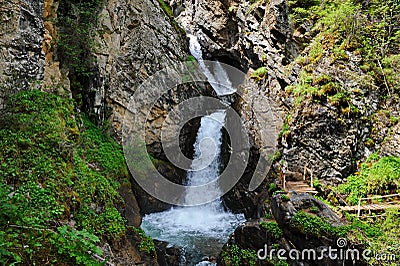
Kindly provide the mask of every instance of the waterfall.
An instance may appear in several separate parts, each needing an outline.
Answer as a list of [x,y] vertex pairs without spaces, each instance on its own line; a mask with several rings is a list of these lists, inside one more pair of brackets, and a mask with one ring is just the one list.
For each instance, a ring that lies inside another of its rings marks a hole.
[[[197,135],[196,141],[194,145],[194,155],[192,169],[202,169],[197,171],[189,170],[187,174],[187,185],[196,186],[206,184],[218,178],[219,174],[221,145],[222,143],[222,129],[225,117],[225,112],[221,110],[204,117],[201,119],[201,123]],[[202,198],[202,196],[192,192],[185,195],[185,202],[190,205],[193,202],[199,202]],[[217,185],[209,190],[207,194],[215,195],[219,195],[220,190]]]
[[[190,258],[184,265],[215,265],[214,263],[204,262],[197,264],[203,256],[217,256],[220,250],[230,235],[239,224],[245,220],[243,214],[234,214],[224,209],[221,199],[218,199],[212,202],[198,206],[186,207],[175,207],[163,212],[150,214],[143,217],[142,227],[146,233],[156,239],[168,242],[175,245],[184,247]],[[187,171],[187,185],[194,186],[206,184],[218,178],[220,171],[220,157],[222,141],[222,129],[224,125],[226,114],[224,110],[218,110],[209,115],[202,117],[194,146],[194,158],[191,169],[196,169]],[[190,36],[191,40],[190,44],[192,55],[196,57],[204,74],[218,95],[225,95],[233,93],[228,76],[221,66],[217,67],[211,72],[203,61],[200,46],[197,40],[194,36]],[[194,193],[189,191],[185,196],[185,202],[189,204],[192,202],[199,202],[199,199],[204,199],[204,195]],[[216,185],[207,192],[207,198],[210,194],[215,195],[219,195],[219,187]]]
[[228,75],[220,63],[216,60],[215,69],[210,70],[203,60],[203,57],[200,44],[197,37],[188,33],[189,41],[189,47],[191,54],[195,57],[199,64],[200,68],[219,97],[220,96],[229,95],[234,93],[237,91],[233,87]]

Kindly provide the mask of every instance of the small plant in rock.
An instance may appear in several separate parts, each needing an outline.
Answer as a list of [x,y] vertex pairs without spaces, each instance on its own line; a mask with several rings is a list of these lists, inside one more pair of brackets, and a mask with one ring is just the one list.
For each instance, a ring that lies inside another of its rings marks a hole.
[[278,222],[272,221],[268,222],[261,222],[260,225],[264,228],[265,228],[267,232],[271,234],[275,239],[279,239],[282,237],[283,233],[281,229],[279,227],[277,223]]
[[290,200],[289,196],[285,194],[281,194],[281,200],[284,201],[290,201]]
[[320,211],[318,207],[317,206],[313,206],[310,208],[310,212],[314,213],[318,213]]
[[267,68],[265,67],[261,67],[259,68],[252,73],[250,77],[253,79],[257,82],[261,81],[262,80],[267,76],[268,72]]

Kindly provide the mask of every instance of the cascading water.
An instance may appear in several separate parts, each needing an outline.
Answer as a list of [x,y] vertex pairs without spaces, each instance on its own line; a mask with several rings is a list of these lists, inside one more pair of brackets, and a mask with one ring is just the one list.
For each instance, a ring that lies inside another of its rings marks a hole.
[[[184,247],[187,255],[186,262],[182,265],[193,265],[200,261],[203,256],[216,256],[228,237],[239,224],[245,220],[243,215],[237,215],[225,210],[220,199],[214,201],[200,206],[184,207],[176,207],[164,212],[150,214],[143,217],[142,227],[146,233],[156,239],[168,242],[175,245]],[[187,185],[194,186],[206,184],[218,178],[220,171],[220,156],[222,140],[222,130],[225,120],[225,110],[219,110],[207,116],[202,117],[194,146],[194,158],[192,168],[201,170],[189,170],[187,174]],[[198,59],[200,66],[204,72],[212,86],[218,95],[226,95],[234,92],[229,85],[229,79],[222,67],[212,74],[202,61],[200,48],[196,38],[191,35],[191,50],[193,55]],[[185,196],[185,201],[188,205],[189,203],[205,196],[188,192]],[[219,187],[216,186],[208,191],[208,194],[219,195]],[[215,265],[215,264],[207,262],[202,262],[197,265]],[[223,84],[218,87],[218,83]]]
[[212,72],[208,68],[204,62],[202,56],[201,45],[200,45],[196,36],[188,34],[190,41],[189,46],[191,54],[196,58],[199,64],[200,68],[206,77],[216,93],[220,96],[229,95],[234,93],[237,91],[233,87],[226,72],[218,61],[216,62],[215,67]]

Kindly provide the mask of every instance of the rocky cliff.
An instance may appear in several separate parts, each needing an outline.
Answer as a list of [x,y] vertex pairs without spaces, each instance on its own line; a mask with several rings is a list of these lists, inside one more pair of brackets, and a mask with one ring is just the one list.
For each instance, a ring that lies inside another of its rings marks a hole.
[[18,1],[2,0],[0,3],[0,34],[1,38],[0,47],[0,109],[3,104],[3,99],[17,92],[34,86],[43,79],[44,71],[44,56],[42,50],[42,46],[44,30],[43,19],[43,11],[44,5],[42,1],[29,1],[31,0]]
[[[297,10],[319,5],[313,2],[302,3],[295,1],[289,5],[287,1],[219,1],[174,1],[170,4],[175,7],[178,20],[197,34],[207,56],[227,62],[253,74],[255,85],[247,86],[240,109],[245,110],[252,107],[245,105],[260,95],[266,96],[272,108],[280,137],[280,152],[279,156],[283,172],[289,180],[303,178],[305,166],[308,170],[307,177],[311,173],[330,184],[343,182],[343,178],[356,171],[357,167],[356,161],[361,160],[380,148],[383,141],[389,132],[399,114],[397,97],[384,98],[388,88],[377,88],[384,86],[383,77],[379,77],[380,69],[375,77],[371,77],[371,72],[365,71],[366,59],[350,44],[346,47],[340,44],[343,35],[352,34],[343,29],[341,35],[330,33],[330,27],[339,27],[332,24],[323,25],[317,22],[318,15],[309,20],[303,17],[297,21]],[[361,25],[355,24],[353,31],[360,30]]]

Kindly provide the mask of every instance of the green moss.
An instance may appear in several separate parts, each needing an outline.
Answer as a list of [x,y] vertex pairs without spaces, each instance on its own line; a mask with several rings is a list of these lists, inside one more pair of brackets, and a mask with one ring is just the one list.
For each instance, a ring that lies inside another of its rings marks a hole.
[[267,232],[271,234],[275,239],[280,239],[282,237],[283,233],[281,229],[279,227],[277,223],[278,222],[272,221],[270,222],[261,222],[260,225],[264,228],[265,228]]
[[328,222],[317,216],[312,215],[308,214],[303,211],[298,211],[293,217],[290,222],[290,227],[304,234],[308,235],[312,235],[318,237],[325,235],[337,235],[337,229],[330,225]]
[[179,25],[175,19],[174,15],[170,6],[162,0],[158,0],[160,6],[165,13],[168,17],[169,18],[171,23],[177,32],[181,34],[183,36],[187,35],[186,34],[185,30]]
[[258,82],[262,80],[267,77],[268,71],[266,67],[261,67],[259,68],[252,73],[250,77],[256,81]]

